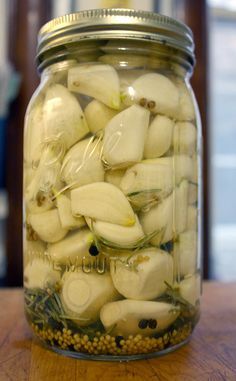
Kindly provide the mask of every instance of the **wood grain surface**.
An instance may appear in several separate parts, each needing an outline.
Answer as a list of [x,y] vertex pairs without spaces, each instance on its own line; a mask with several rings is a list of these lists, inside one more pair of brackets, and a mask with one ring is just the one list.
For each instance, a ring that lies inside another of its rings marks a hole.
[[23,293],[21,289],[5,290],[0,290],[0,381],[109,381],[190,381],[194,380],[201,381],[236,381],[236,284],[205,283],[203,288],[202,309],[202,314],[200,322],[195,330],[190,343],[175,352],[162,357],[153,359],[119,363],[88,361],[67,358],[56,354],[42,347],[33,339],[24,317],[23,306]]

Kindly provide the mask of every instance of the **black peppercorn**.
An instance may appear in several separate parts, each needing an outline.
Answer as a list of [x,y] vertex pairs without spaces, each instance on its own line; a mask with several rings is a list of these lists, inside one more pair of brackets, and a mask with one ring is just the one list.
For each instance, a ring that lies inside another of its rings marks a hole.
[[139,102],[140,106],[145,107],[147,104],[147,99],[145,98],[141,98]]
[[154,101],[149,101],[147,104],[148,109],[152,110],[153,109],[155,108],[156,104]]
[[97,248],[94,244],[92,244],[89,249],[89,252],[91,256],[96,256],[100,253],[99,252]]
[[124,339],[123,336],[116,336],[115,339],[116,344],[118,348],[121,348],[123,346],[119,343]]
[[150,319],[148,323],[149,328],[151,329],[155,329],[157,326],[157,321],[154,319]]
[[142,319],[141,321],[140,319],[138,326],[140,329],[144,329],[147,328],[148,324],[149,321],[146,319]]
[[161,245],[160,247],[161,249],[166,251],[170,253],[173,251],[173,245],[174,245],[173,241],[170,241],[166,242],[167,243]]

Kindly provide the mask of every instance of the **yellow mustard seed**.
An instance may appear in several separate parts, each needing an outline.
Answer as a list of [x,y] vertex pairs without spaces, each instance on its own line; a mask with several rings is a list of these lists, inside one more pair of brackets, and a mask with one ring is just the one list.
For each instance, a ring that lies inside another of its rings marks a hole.
[[69,329],[64,328],[61,330],[53,330],[49,328],[41,328],[34,324],[31,325],[35,333],[42,339],[51,344],[49,345],[56,346],[66,351],[71,345],[74,351],[95,354],[103,354],[118,355],[120,354],[127,355],[143,353],[150,353],[164,349],[164,347],[175,345],[183,341],[191,334],[192,330],[190,322],[181,328],[172,330],[171,332],[166,333],[162,336],[158,338],[150,337],[144,337],[141,335],[129,335],[128,338],[123,338],[119,335],[119,341],[117,336],[105,335],[105,337],[98,331],[92,341],[89,339],[88,335],[82,335],[78,333],[74,333]]

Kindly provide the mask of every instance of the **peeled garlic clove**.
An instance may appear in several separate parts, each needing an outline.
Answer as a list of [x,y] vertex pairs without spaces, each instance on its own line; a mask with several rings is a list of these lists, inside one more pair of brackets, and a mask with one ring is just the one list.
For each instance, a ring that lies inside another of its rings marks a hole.
[[198,198],[198,186],[196,184],[190,183],[189,186],[188,203],[191,204],[195,204],[197,202]]
[[[60,182],[59,178],[61,167],[60,159],[60,155],[56,154],[51,144],[42,149],[41,156],[39,163],[36,169],[32,173],[31,171],[32,178],[26,186],[25,191],[25,197],[26,201],[32,209],[33,213],[35,208],[38,213],[45,208],[45,210],[50,209],[50,203],[50,199],[52,195],[52,190],[60,188]],[[37,206],[42,207],[43,208],[37,208]]]
[[58,242],[54,243],[48,245],[48,253],[53,260],[58,263],[63,264],[74,264],[81,265],[83,257],[89,255],[89,249],[93,241],[93,235],[90,230],[85,228],[78,231],[72,232],[68,235],[62,240]]
[[38,258],[34,258],[33,260],[28,263],[24,270],[24,287],[29,289],[38,288],[42,289],[46,288],[55,284],[55,283],[60,281],[60,271],[55,269],[52,263],[47,259]]
[[201,277],[198,273],[191,276],[192,277],[187,277],[179,283],[179,290],[181,297],[194,306],[195,306],[197,301],[200,299],[201,291]]
[[118,188],[111,184],[103,182],[99,182],[82,186],[71,191],[71,207],[73,216],[80,215],[91,218],[93,219],[108,222],[125,226],[131,226],[135,224],[135,215],[128,201],[122,192]]
[[84,137],[89,131],[83,112],[79,103],[75,96],[70,93],[67,88],[59,84],[54,84],[49,87],[46,93],[43,109],[43,131],[44,139],[48,140],[53,139],[61,139],[65,145],[65,149],[68,149],[78,141]]
[[119,299],[119,295],[114,287],[109,273],[102,274],[102,276],[96,273],[87,274],[82,272],[82,270],[77,270],[74,272],[65,272],[62,279],[62,284],[61,299],[64,310],[67,316],[75,322],[82,326],[86,326],[98,320],[101,307],[106,303]]
[[179,186],[174,189],[174,191],[159,204],[153,207],[149,211],[140,213],[140,221],[143,228],[145,234],[149,234],[153,233],[157,230],[157,234],[149,241],[154,245],[158,245],[161,243],[165,243],[171,240],[180,233],[184,231],[186,227],[187,221],[187,210],[188,206],[187,202],[188,194],[188,182],[184,179]]
[[62,228],[69,229],[80,228],[86,225],[86,223],[83,217],[75,217],[72,215],[70,198],[63,194],[60,194],[56,199],[59,216]]
[[122,179],[120,186],[122,191],[127,195],[129,195],[135,192],[158,190],[162,197],[170,193],[173,188],[173,180],[172,176],[173,170],[172,158],[158,158],[160,159],[143,161],[129,168],[126,172]]
[[193,171],[193,162],[191,158],[185,155],[178,155],[171,157],[164,157],[155,159],[145,160],[129,168],[123,177],[120,186],[121,190],[128,196],[130,201],[135,208],[140,208],[152,205],[158,202],[168,195],[172,191],[175,184],[179,184],[184,179],[191,180]]
[[196,145],[197,139],[197,132],[195,127],[192,123],[188,122],[179,122],[174,125],[173,139],[173,143],[174,153],[177,154],[186,154],[192,156],[196,150],[197,149]]
[[43,131],[41,127],[43,116],[43,100],[41,96],[38,101],[34,101],[30,103],[26,113],[25,119],[24,138],[24,162],[26,166],[29,166],[29,168],[32,168],[32,163],[37,163],[40,159],[41,148],[40,144],[42,141],[42,137]]
[[183,82],[179,81],[175,83],[179,91],[179,105],[177,117],[177,120],[182,121],[191,121],[195,119],[194,99],[192,91],[192,89],[187,87],[187,85]]
[[104,159],[109,166],[127,166],[142,159],[144,147],[144,143],[148,126],[150,113],[149,111],[137,105],[133,105],[118,114],[110,120],[105,129],[104,138],[103,153]]
[[84,111],[85,116],[89,127],[89,130],[94,134],[96,134],[104,129],[108,123],[117,113],[117,111],[108,107],[104,104],[95,99],[89,103],[86,107]]
[[116,71],[112,66],[104,64],[93,64],[89,65],[88,64],[84,65],[80,65],[73,67],[68,70],[68,86],[69,90],[92,97],[102,102],[109,107],[118,110],[120,106],[120,89],[119,78]]
[[79,142],[70,149],[65,156],[62,166],[61,173],[61,177],[66,183],[72,187],[80,186],[95,182],[102,181],[104,180],[104,170],[101,159],[101,143],[99,139],[89,138]]
[[122,179],[120,186],[122,190],[125,194],[147,190],[158,190],[163,192],[163,196],[170,193],[175,184],[179,184],[183,179],[191,180],[193,169],[193,162],[191,158],[185,155],[177,155],[172,157],[165,157],[143,161],[127,169]]
[[68,230],[63,228],[62,228],[59,216],[58,210],[57,209],[53,209],[39,214],[29,214],[29,222],[33,229],[43,241],[49,242],[51,243],[56,242],[62,239],[67,234]]
[[118,169],[114,170],[110,169],[112,170],[107,170],[105,173],[105,181],[114,185],[119,188],[123,177],[125,173],[126,169]]
[[133,82],[132,86],[134,95],[133,97],[135,101],[141,104],[146,107],[151,111],[155,113],[165,114],[167,116],[175,117],[178,111],[179,101],[179,93],[177,88],[172,81],[165,76],[161,74],[155,73],[149,73],[141,76]]
[[[125,300],[120,300],[122,301],[112,302],[107,304],[102,307],[100,314],[100,318],[106,330],[112,332],[112,335],[120,335],[124,336],[140,334],[143,336],[149,336],[155,333],[160,332],[170,326],[177,318],[179,314],[178,309],[173,308],[173,305],[168,303],[151,301]],[[149,325],[145,329],[140,328],[142,319],[150,321],[150,319],[157,321],[156,328],[149,328]]]
[[187,217],[187,229],[189,230],[193,230],[197,231],[198,225],[198,211],[197,207],[190,205],[188,206]]
[[144,152],[144,158],[149,159],[159,157],[165,154],[169,149],[171,145],[172,141],[172,135],[174,124],[172,120],[165,116],[157,115],[151,123],[148,129],[147,136],[145,141]]
[[132,255],[128,261],[121,262],[116,260],[111,262],[111,274],[114,286],[124,297],[137,300],[150,300],[155,298],[164,293],[167,287],[166,282],[171,284],[173,280],[173,260],[170,254],[169,254],[164,251],[154,248],[147,248]]
[[150,207],[156,204],[173,191],[172,159],[168,160],[164,157],[159,159],[143,161],[129,168],[123,177],[120,186],[121,190],[127,195],[133,207],[137,210]]
[[174,235],[173,226],[173,193],[166,198],[159,204],[153,207],[149,211],[140,213],[140,221],[143,228],[145,234],[151,234],[156,231],[157,233],[152,239],[151,241],[153,245],[158,245],[162,243],[166,243],[172,239]]
[[196,231],[190,230],[192,231],[186,231],[180,234],[177,242],[174,243],[173,250],[174,265],[177,273],[178,273],[182,276],[184,276],[195,273],[197,264],[197,235]]
[[[41,148],[40,159],[37,163],[33,163],[32,168],[30,172],[31,177],[31,181],[28,180],[26,186],[26,195],[30,200],[30,196],[34,197],[39,190],[43,192],[48,192],[53,189],[51,188],[59,190],[61,185],[60,176],[61,165],[62,159],[64,155],[64,143],[59,139],[52,140],[48,141],[42,141]],[[28,173],[28,170],[25,172]]]
[[106,222],[100,221],[94,221],[91,225],[91,227],[96,236],[97,236],[105,243],[112,246],[124,248],[136,247],[139,241],[144,238],[144,234],[142,228],[140,224],[137,216],[135,216],[136,223],[132,226],[123,226]]

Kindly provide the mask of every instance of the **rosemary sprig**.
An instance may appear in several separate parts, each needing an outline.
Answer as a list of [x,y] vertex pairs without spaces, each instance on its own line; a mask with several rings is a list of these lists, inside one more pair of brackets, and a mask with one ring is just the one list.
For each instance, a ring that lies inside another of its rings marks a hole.
[[59,326],[67,329],[67,321],[59,317],[64,313],[61,303],[59,295],[55,289],[49,287],[44,290],[36,288],[34,289],[25,289],[25,304],[26,312],[30,320],[35,323],[40,323],[45,328],[51,326]]
[[25,308],[28,319],[33,323],[39,325],[41,329],[59,329],[68,328],[85,335],[92,339],[96,336],[96,332],[106,333],[104,328],[100,320],[94,323],[87,326],[80,326],[79,323],[87,319],[85,318],[78,318],[67,315],[63,308],[60,297],[59,292],[55,288],[51,287],[47,287],[47,289],[40,289],[36,288],[32,289],[25,289]]

